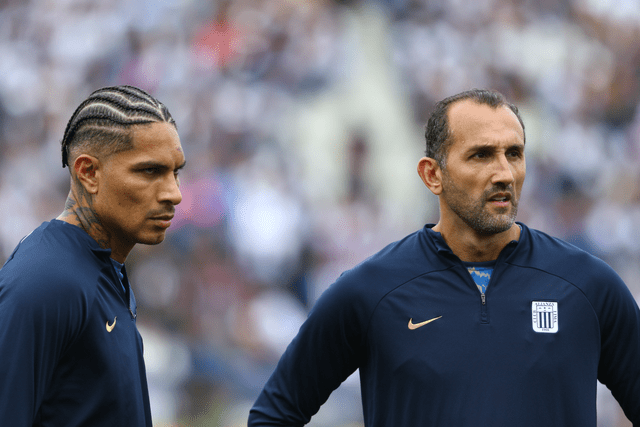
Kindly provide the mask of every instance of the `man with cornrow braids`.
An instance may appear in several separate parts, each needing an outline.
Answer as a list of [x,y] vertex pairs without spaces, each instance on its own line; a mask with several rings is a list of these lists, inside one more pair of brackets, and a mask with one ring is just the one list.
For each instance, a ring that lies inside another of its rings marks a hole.
[[175,122],[164,105],[142,90],[128,85],[96,90],[76,109],[68,123],[62,141],[62,164],[70,170],[70,190],[63,212],[55,219],[45,222],[21,241],[0,271],[0,426],[93,426],[152,426],[142,340],[136,326],[136,302],[124,267],[125,259],[136,243],[155,244],[162,242],[181,197],[178,174],[185,161]]

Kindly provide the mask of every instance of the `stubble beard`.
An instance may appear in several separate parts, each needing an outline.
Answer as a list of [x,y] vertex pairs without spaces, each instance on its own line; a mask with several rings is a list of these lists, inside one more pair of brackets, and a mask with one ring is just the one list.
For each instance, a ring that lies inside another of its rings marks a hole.
[[[515,222],[518,208],[518,200],[512,186],[499,185],[485,191],[479,199],[473,200],[469,197],[468,193],[454,184],[447,176],[444,183],[444,190],[442,195],[449,208],[468,226],[479,235],[488,236],[498,234],[509,230]],[[509,207],[505,208],[508,211],[504,213],[494,213],[490,212],[487,206],[489,197],[498,192],[509,192],[512,196]]]

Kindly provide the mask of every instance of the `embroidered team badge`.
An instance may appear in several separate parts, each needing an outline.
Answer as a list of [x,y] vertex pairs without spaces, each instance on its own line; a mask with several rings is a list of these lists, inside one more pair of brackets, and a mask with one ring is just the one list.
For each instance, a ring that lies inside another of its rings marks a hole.
[[558,302],[540,301],[532,301],[532,326],[534,331],[540,333],[556,333],[558,330]]

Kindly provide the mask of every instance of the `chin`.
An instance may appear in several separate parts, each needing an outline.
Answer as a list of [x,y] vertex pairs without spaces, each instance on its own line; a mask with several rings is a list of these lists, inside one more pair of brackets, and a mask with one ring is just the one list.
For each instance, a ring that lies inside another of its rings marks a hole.
[[510,230],[514,223],[514,221],[510,219],[501,220],[485,221],[484,222],[478,221],[472,222],[469,224],[474,231],[480,235],[489,236],[499,234]]
[[138,243],[148,245],[156,245],[164,241],[165,239],[165,233],[161,233],[163,234],[157,234],[150,236],[145,236],[138,239]]

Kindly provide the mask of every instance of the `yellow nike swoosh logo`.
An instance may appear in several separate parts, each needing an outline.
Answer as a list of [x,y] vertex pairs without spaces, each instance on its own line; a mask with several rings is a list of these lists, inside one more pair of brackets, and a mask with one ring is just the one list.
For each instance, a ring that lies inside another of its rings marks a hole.
[[419,328],[438,319],[439,319],[443,316],[439,316],[434,318],[415,324],[412,322],[412,318],[409,320],[408,327],[410,330],[414,330]]
[[108,320],[106,323],[106,329],[110,334],[114,328],[116,323],[117,317],[118,316],[114,317],[113,323],[110,326]]

